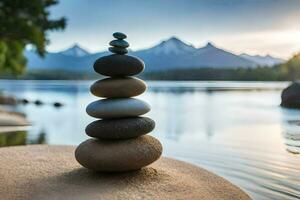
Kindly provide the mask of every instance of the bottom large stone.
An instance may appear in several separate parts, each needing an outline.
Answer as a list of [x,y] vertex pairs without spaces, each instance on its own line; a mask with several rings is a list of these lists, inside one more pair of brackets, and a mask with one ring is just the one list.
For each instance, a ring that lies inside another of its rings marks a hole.
[[75,152],[75,157],[78,162],[83,166],[89,169],[96,171],[105,171],[109,172],[122,171],[128,171],[137,170],[150,164],[155,161],[161,156],[162,152],[162,146],[160,142],[155,138],[149,135],[145,135],[140,137],[131,139],[123,140],[118,140],[110,141],[112,140],[89,139],[82,143],[78,146]]
[[195,200],[199,199],[212,200],[250,200],[249,196],[237,187],[220,177],[199,167],[176,160],[163,157],[149,166],[138,171],[123,173],[97,173],[81,167],[76,161],[73,156],[75,148],[71,146],[28,145],[24,146],[0,148],[0,199],[45,200],[59,199],[68,200],[80,200],[84,199],[93,200],[108,200],[127,199],[134,200],[141,199],[145,200],[162,199],[184,199]]

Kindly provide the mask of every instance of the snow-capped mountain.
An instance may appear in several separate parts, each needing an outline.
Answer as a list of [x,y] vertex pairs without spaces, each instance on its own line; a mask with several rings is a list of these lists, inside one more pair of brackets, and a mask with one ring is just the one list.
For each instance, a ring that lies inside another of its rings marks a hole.
[[153,47],[142,51],[144,53],[150,53],[154,55],[182,55],[188,53],[194,52],[196,49],[194,46],[190,45],[187,44],[183,42],[176,37],[171,37],[170,39],[162,41],[162,42],[157,45]]
[[[196,48],[193,46],[185,43],[175,37],[171,37],[170,39],[163,41],[152,47],[147,49],[136,51],[129,51],[129,55],[133,55],[142,58],[146,65],[146,72],[161,71],[176,69],[205,68],[203,67],[222,68],[237,68],[254,67],[262,65],[262,61],[259,62],[249,55],[245,56],[246,55],[239,56],[217,47],[211,43],[207,43],[207,45],[201,48]],[[53,70],[88,71],[92,71],[93,62],[99,57],[110,54],[106,51],[92,54],[80,47],[79,45],[75,44],[74,46],[66,50],[55,53],[48,52],[43,59],[31,51],[26,51],[25,54],[28,60],[28,69],[43,70]],[[279,61],[273,63],[277,64],[283,60],[271,57],[264,60],[270,66],[274,60]]]
[[190,45],[188,45],[177,39],[171,38],[170,40],[164,41],[157,45],[151,48],[144,50],[133,52],[132,54],[139,57],[144,60],[147,67],[146,70],[149,71],[160,71],[172,69],[177,69],[200,68],[206,67],[221,68],[226,68],[249,67],[254,67],[258,64],[216,47],[211,43],[207,43],[207,45],[201,48],[195,48]]
[[223,68],[229,68],[250,67],[254,67],[257,65],[251,61],[248,60],[238,56],[230,52],[217,47],[213,44],[209,42],[206,46],[203,47],[198,49],[192,54],[185,58],[186,60],[191,61],[190,66],[193,67],[197,67],[202,66],[206,67]]
[[82,48],[77,44],[76,44],[71,47],[65,50],[60,52],[61,54],[69,56],[77,57],[81,57],[86,56],[90,54],[89,52]]
[[263,56],[258,55],[254,55],[254,56],[243,53],[244,54],[240,54],[240,57],[242,57],[249,60],[254,62],[261,66],[273,66],[277,64],[281,64],[281,63],[285,62],[285,60],[278,58],[273,57],[269,55]]

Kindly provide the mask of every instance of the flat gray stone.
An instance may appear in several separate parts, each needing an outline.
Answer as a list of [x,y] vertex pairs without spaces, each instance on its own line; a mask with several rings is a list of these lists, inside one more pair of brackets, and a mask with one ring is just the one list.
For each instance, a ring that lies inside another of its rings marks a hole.
[[115,118],[134,117],[139,116],[145,114],[151,110],[149,109],[151,109],[149,104],[141,100],[133,98],[114,98],[110,99],[104,99],[95,101],[91,103],[87,106],[86,111],[90,116],[97,118]]
[[98,120],[91,123],[86,127],[85,131],[88,136],[97,138],[102,139],[125,139],[132,138],[147,134],[153,130],[155,126],[155,122],[151,119],[147,117],[134,117],[132,118],[110,119]]
[[75,152],[75,157],[78,162],[83,166],[87,168],[95,171],[108,172],[120,172],[136,170],[140,169],[150,164],[155,161],[161,156],[162,152],[162,146],[160,142],[155,138],[148,135],[126,140],[111,140],[89,139],[80,144],[77,148]]
[[94,69],[96,72],[105,76],[119,77],[128,76],[132,76],[138,74],[144,70],[144,65],[143,61],[138,58],[132,56],[124,55],[112,54],[114,55],[104,56],[96,60],[94,64]]
[[95,95],[95,96],[107,98],[126,97],[130,97],[137,96],[141,94],[145,91],[147,87],[144,81],[141,80],[137,78],[131,77],[125,77],[123,78],[108,78],[96,81],[91,87],[90,89],[91,93]]
[[128,52],[129,51],[125,48],[115,47],[109,47],[108,50],[113,53],[123,55],[123,54],[127,54]]
[[115,40],[112,40],[109,44],[112,46],[121,48],[125,48],[129,47],[129,43],[127,41],[119,39]]
[[95,172],[85,169],[75,160],[74,155],[75,147],[71,146],[27,145],[26,146],[10,147],[0,148],[0,189],[1,199],[6,200],[54,200],[80,200],[84,199],[93,200],[118,200],[122,199],[139,200],[150,200],[182,199],[197,200],[195,199],[216,200],[249,200],[250,198],[246,193],[226,180],[202,168],[180,161],[163,157],[150,165],[138,171],[119,173],[103,173]]

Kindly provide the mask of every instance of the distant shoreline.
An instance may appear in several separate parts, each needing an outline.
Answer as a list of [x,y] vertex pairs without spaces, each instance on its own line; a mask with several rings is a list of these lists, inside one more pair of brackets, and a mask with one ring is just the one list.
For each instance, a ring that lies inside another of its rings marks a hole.
[[[276,66],[272,67],[243,68],[232,68],[228,69],[224,68],[189,68],[178,70],[171,70],[149,71],[144,71],[139,77],[145,80],[166,80],[170,81],[174,80],[179,81],[290,81],[291,78],[284,73],[280,66]],[[105,78],[104,77],[92,71],[86,71],[56,70],[30,70],[21,76],[5,75],[0,76],[1,79],[7,79],[30,80],[92,80],[101,78]]]

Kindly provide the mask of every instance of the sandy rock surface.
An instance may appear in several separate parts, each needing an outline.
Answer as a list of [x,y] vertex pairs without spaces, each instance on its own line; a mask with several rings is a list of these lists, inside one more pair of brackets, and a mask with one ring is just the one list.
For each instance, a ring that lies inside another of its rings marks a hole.
[[40,200],[46,199],[67,200],[86,199],[90,200],[97,199],[111,200],[120,199],[196,199],[214,200],[225,199],[231,200],[244,199],[250,199],[248,195],[241,190],[224,179],[198,167],[176,160],[166,158],[162,158],[148,167],[138,171],[123,173],[96,173],[81,167],[76,161],[74,157],[75,147],[69,146],[32,145],[28,146],[0,148],[0,189],[1,199],[10,200],[14,199],[31,200],[39,199]]

